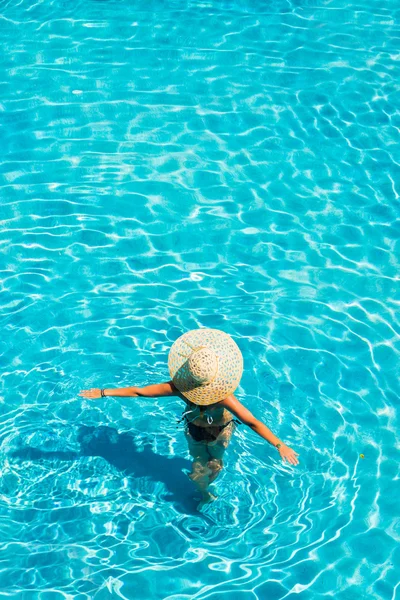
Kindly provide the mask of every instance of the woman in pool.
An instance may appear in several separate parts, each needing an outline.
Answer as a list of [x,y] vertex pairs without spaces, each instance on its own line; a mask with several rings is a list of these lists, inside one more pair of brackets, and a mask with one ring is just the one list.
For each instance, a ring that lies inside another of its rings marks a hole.
[[247,409],[238,400],[233,394],[239,383],[243,369],[243,361],[241,353],[237,345],[229,335],[219,330],[202,328],[187,332],[175,341],[169,352],[168,365],[171,378],[169,382],[147,386],[142,388],[134,387],[110,389],[93,389],[81,391],[79,395],[88,398],[97,398],[106,396],[133,397],[146,397],[179,396],[186,404],[186,410],[183,414],[181,421],[185,420],[185,433],[193,463],[190,477],[202,494],[204,503],[212,501],[216,498],[208,489],[209,484],[215,480],[223,467],[223,455],[228,445],[236,425],[241,422],[248,426],[265,440],[276,447],[283,460],[295,465],[299,463],[296,452],[286,445]]

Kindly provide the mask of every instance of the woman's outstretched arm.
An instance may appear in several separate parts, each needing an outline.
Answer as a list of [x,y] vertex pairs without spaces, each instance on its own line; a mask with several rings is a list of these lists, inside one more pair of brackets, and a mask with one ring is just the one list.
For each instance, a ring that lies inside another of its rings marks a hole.
[[293,450],[282,442],[266,425],[254,417],[254,416],[248,409],[244,407],[234,395],[231,395],[218,404],[225,407],[243,423],[250,427],[254,431],[264,439],[277,448],[282,458],[283,459],[294,465],[300,464],[297,458],[298,454]]
[[[115,389],[107,388],[103,389],[104,396],[131,397],[151,397],[176,396],[180,394],[171,381],[163,383],[150,385],[140,388],[135,386],[124,388],[113,388]],[[92,388],[88,390],[83,390],[77,395],[84,397],[94,399],[101,397],[101,388]]]

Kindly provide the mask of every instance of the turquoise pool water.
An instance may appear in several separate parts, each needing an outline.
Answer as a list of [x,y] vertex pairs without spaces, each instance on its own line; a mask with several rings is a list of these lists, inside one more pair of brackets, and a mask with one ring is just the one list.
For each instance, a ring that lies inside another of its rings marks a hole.
[[[399,10],[397,2],[219,1],[46,1],[8,0],[0,2],[2,53],[0,60],[0,187],[1,255],[0,596],[19,600],[192,599],[223,600],[400,599],[399,345],[399,193]],[[145,384],[167,379],[166,356],[171,344],[182,332],[195,327],[219,327],[233,336],[244,355],[245,373],[236,395],[301,455],[297,469],[281,464],[276,451],[244,426],[238,429],[227,454],[225,470],[215,487],[220,499],[200,513],[196,509],[198,498],[186,474],[190,464],[182,429],[175,424],[182,411],[177,399],[109,399],[89,401],[77,396],[81,389]]]

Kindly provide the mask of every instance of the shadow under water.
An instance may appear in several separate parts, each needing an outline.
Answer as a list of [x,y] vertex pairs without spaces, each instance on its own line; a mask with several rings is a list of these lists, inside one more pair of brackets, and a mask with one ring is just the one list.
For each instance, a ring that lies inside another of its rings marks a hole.
[[12,451],[10,456],[24,460],[56,459],[66,461],[73,461],[85,456],[104,458],[107,462],[114,466],[126,476],[130,476],[134,478],[148,478],[153,481],[163,483],[166,489],[165,500],[173,501],[180,509],[190,513],[196,512],[198,501],[195,497],[196,492],[186,473],[192,468],[189,460],[174,456],[164,456],[153,452],[149,442],[139,449],[136,444],[134,434],[130,432],[119,433],[116,429],[106,426],[87,426],[83,425],[78,427],[74,449],[68,448],[69,442],[65,441],[65,447],[60,446],[60,436],[54,437],[54,444],[50,444],[52,437],[50,431],[46,433],[42,444],[35,446],[23,445]]

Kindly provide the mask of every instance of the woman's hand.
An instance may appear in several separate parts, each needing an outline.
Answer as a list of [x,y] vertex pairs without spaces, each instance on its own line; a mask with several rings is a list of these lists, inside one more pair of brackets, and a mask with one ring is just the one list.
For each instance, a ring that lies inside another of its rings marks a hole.
[[293,465],[298,465],[299,463],[298,458],[297,460],[298,453],[297,453],[292,449],[284,444],[281,444],[279,448],[278,449],[280,455],[283,460],[288,462]]
[[92,388],[89,390],[83,390],[77,395],[84,397],[92,399],[96,399],[101,397],[101,389],[97,388]]

